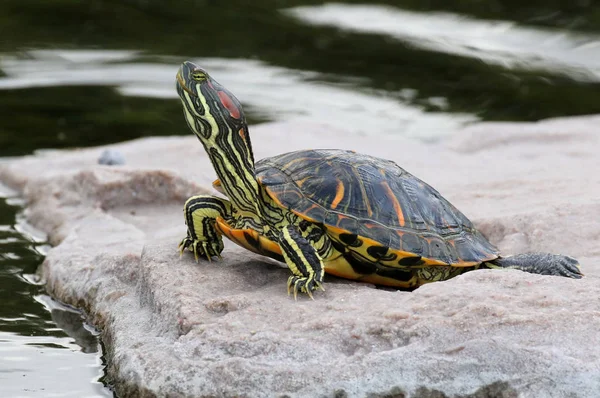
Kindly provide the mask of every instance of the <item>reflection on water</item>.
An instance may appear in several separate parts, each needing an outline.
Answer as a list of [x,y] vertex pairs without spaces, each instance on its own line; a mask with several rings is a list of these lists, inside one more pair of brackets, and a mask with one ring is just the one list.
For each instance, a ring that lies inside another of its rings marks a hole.
[[23,336],[0,331],[0,394],[4,397],[16,398],[21,397],[70,397],[74,398],[95,397],[111,397],[112,393],[104,387],[98,380],[101,376],[103,367],[96,356],[83,353],[80,347],[73,343],[71,338],[60,338],[49,336]]
[[[457,113],[427,113],[419,106],[402,103],[389,93],[379,90],[364,88],[360,89],[345,82],[342,76],[338,76],[339,83],[319,81],[320,73],[271,66],[259,61],[205,58],[193,60],[209,71],[219,81],[233,92],[244,104],[249,106],[250,113],[264,120],[307,121],[314,123],[322,123],[358,134],[369,135],[387,134],[428,138],[440,136],[454,130],[468,122],[476,120],[473,116]],[[181,60],[170,57],[159,57],[165,62],[141,63],[135,52],[99,51],[64,51],[30,51],[27,57],[6,56],[0,59],[0,68],[6,73],[6,77],[0,79],[0,89],[19,89],[39,87],[72,86],[114,86],[121,95],[151,98],[178,98],[174,86],[174,76]],[[432,97],[430,106],[443,107],[443,101]],[[412,91],[406,90],[396,95],[410,97]],[[171,116],[178,119],[180,111]]]
[[318,6],[296,7],[283,12],[309,24],[331,26],[352,31],[382,34],[390,36],[416,47],[436,52],[460,55],[511,68],[544,69],[569,75],[578,79],[600,81],[600,35],[594,34],[573,33],[565,30],[522,27],[511,21],[484,21],[462,15],[447,13],[424,13],[408,11],[386,6],[372,5],[326,4]]
[[[0,397],[109,397],[113,394],[98,381],[102,377],[103,365],[97,353],[100,349],[97,331],[85,324],[79,312],[55,301],[43,292],[35,272],[43,257],[40,251],[44,251],[43,237],[23,233],[32,229],[24,224],[15,224],[15,214],[21,207],[20,199],[12,198],[5,199],[0,196]],[[3,196],[12,196],[3,187]]]

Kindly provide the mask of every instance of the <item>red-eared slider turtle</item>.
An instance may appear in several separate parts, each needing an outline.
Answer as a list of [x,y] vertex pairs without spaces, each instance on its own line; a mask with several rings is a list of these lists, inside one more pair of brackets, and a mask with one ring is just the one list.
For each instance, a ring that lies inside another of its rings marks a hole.
[[524,254],[501,258],[498,250],[478,231],[466,217],[435,190],[391,161],[343,150],[307,150],[293,152],[261,160],[255,164],[248,129],[242,108],[235,96],[209,76],[207,72],[190,62],[184,62],[177,75],[177,90],[182,101],[187,124],[203,144],[219,178],[213,185],[230,199],[204,195],[190,197],[184,207],[187,235],[180,244],[180,250],[190,249],[197,258],[219,256],[223,249],[222,235],[252,251],[286,263],[293,274],[288,281],[288,291],[310,293],[322,285],[324,273],[381,285],[412,288],[427,282],[445,280],[468,270],[480,268],[512,268],[534,273],[581,278],[577,260],[567,256],[538,253]]

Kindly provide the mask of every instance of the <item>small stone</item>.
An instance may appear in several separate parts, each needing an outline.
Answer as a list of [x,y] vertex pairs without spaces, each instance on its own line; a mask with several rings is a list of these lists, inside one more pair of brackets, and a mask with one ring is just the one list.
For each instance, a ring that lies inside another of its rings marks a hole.
[[125,165],[125,157],[120,151],[112,149],[105,149],[98,160],[98,164],[105,165]]

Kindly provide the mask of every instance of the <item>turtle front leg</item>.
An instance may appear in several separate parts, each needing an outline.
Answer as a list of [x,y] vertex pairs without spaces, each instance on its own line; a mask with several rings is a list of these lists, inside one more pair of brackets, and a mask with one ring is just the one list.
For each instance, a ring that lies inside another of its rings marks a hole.
[[579,265],[577,260],[569,256],[546,253],[527,253],[506,257],[502,257],[484,264],[487,268],[503,268],[516,269],[536,274],[561,276],[579,279],[582,275]]
[[207,195],[191,196],[186,202],[183,209],[187,230],[187,236],[180,242],[179,246],[180,254],[183,254],[184,250],[189,248],[194,255],[197,262],[200,256],[205,257],[210,261],[212,256],[219,256],[224,247],[221,235],[215,228],[215,221],[217,217],[221,217],[227,220],[232,218],[232,207],[229,201],[216,197]]
[[292,225],[288,225],[281,230],[279,237],[279,244],[286,263],[294,275],[290,276],[287,283],[288,289],[288,295],[292,289],[296,299],[298,291],[306,293],[312,298],[312,292],[318,288],[324,289],[322,285],[324,274],[324,266],[321,258],[314,247],[310,243],[307,239],[303,237],[296,227]]

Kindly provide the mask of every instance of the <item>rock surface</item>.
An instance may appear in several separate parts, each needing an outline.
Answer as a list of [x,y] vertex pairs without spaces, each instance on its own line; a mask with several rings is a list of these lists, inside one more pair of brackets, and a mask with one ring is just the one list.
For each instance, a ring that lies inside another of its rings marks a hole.
[[219,397],[403,397],[596,397],[600,395],[600,160],[600,116],[550,120],[532,124],[492,123],[474,125],[439,143],[429,144],[400,139],[355,137],[320,125],[269,124],[255,127],[251,132],[257,158],[308,147],[348,148],[391,159],[436,188],[467,215],[505,254],[532,251],[562,252],[579,258],[586,277],[580,280],[534,275],[516,271],[474,271],[445,282],[426,285],[412,292],[393,291],[326,276],[326,292],[316,294],[315,300],[288,298],[285,286],[289,271],[268,260],[227,243],[222,262],[195,262],[190,254],[179,259],[176,246],[185,233],[181,204],[192,194],[209,191],[214,174],[202,147],[194,137],[151,138],[110,146],[127,158],[127,166],[103,166],[96,163],[104,148],[67,151],[48,151],[0,163],[0,181],[21,192],[28,202],[26,216],[33,225],[46,232],[53,246],[41,269],[49,291],[60,300],[85,308],[91,322],[100,327],[107,351],[108,373],[120,396]]

